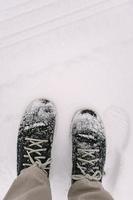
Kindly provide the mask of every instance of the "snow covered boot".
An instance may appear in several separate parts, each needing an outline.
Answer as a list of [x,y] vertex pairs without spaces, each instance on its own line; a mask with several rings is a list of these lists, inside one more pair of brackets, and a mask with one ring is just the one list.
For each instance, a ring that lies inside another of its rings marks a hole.
[[106,153],[106,141],[104,133],[104,129],[103,124],[98,114],[92,110],[88,109],[84,109],[79,111],[74,115],[74,116],[71,127],[72,137],[72,183],[73,183],[78,180],[80,180],[85,178],[91,181],[102,181],[103,174],[104,172],[104,168]]
[[39,99],[32,101],[32,102],[27,108],[22,118],[19,129],[17,145],[17,174],[19,175],[21,171],[22,170],[33,165],[37,165],[42,169],[49,175],[50,166],[51,160],[51,148],[53,140],[55,125],[56,112],[54,104],[48,100],[44,99]]

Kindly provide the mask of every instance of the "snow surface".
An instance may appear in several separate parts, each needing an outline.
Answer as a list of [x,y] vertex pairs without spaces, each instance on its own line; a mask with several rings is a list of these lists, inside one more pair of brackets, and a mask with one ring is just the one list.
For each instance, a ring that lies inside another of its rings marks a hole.
[[[133,141],[132,130],[133,116],[132,112],[133,102],[133,42],[133,4],[131,0],[54,0],[47,1],[39,0],[38,1],[32,0],[0,0],[0,111],[0,199],[2,199],[16,176],[16,143],[18,127],[23,113],[29,102],[36,98],[41,97],[48,98],[56,104],[57,108],[57,123],[54,143],[53,148],[53,163],[51,171],[51,183],[53,200],[66,200],[68,190],[70,186],[71,166],[71,156],[70,123],[75,111],[83,107],[95,108],[104,120],[109,144],[109,149],[114,148],[110,154],[107,165],[107,172],[105,176],[104,186],[113,194],[116,200],[132,200],[133,193],[132,186],[133,173],[132,172],[133,159],[132,155],[133,149]],[[113,105],[113,112],[120,110],[122,114],[115,116],[118,123],[110,122],[110,114],[112,110]],[[126,145],[119,151],[116,146],[118,143],[121,148],[126,137]],[[128,127],[128,121],[130,122]]]

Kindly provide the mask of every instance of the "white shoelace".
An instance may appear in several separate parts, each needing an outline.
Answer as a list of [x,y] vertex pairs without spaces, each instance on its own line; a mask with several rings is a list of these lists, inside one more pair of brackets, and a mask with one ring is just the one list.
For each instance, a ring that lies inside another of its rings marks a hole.
[[[40,161],[46,159],[46,157],[45,156],[41,156],[41,152],[44,151],[46,151],[46,148],[43,148],[42,150],[42,145],[43,143],[47,143],[49,141],[47,140],[43,140],[30,138],[26,137],[25,140],[30,142],[29,147],[26,147],[24,146],[25,151],[26,149],[27,155],[24,155],[25,158],[29,158],[29,159],[31,163],[23,163],[23,166],[25,166],[29,167],[35,164],[37,164],[37,165],[45,170],[46,169],[48,169],[48,166],[51,162],[51,158],[50,158],[44,163],[43,163]],[[39,156],[35,156],[34,159],[34,161],[31,155],[33,153],[35,153]],[[32,149],[33,146],[37,146],[39,148],[37,149]]]
[[[72,175],[72,179],[75,180],[79,180],[85,178],[90,180],[99,181],[101,179],[102,175],[100,171],[99,172],[98,167],[92,167],[92,169],[91,170],[93,175],[88,174],[90,173],[86,174],[85,172],[85,168],[84,165],[88,163],[93,166],[99,159],[95,158],[94,153],[99,152],[99,149],[88,149],[78,148],[78,153],[82,155],[81,157],[83,158],[77,158],[78,161],[82,162],[82,166],[81,167],[79,163],[77,163],[77,167],[80,169],[81,173],[81,174]],[[88,156],[92,158],[93,159],[87,160],[85,158],[86,156]],[[96,171],[94,172],[93,170],[95,169]]]

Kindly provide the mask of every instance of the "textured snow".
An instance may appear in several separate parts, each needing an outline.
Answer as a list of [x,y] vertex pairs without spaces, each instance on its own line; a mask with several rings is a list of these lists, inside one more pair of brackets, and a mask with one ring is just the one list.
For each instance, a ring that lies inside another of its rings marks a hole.
[[[23,113],[26,107],[33,99],[43,97],[52,100],[55,104],[57,108],[57,121],[56,130],[53,147],[53,160],[51,172],[51,183],[53,200],[66,200],[68,190],[70,186],[71,168],[71,148],[70,125],[71,120],[75,111],[83,107],[88,107],[96,110],[105,121],[106,134],[109,142],[110,156],[107,164],[104,185],[114,196],[115,200],[132,200],[133,195],[132,184],[133,177],[132,173],[133,159],[132,155],[133,149],[132,122],[133,124],[133,67],[133,28],[132,24],[133,20],[133,6],[132,1],[128,0],[53,0],[47,5],[48,1],[39,0],[38,6],[34,1],[21,0],[19,1],[0,0],[0,102],[0,187],[0,199],[2,199],[16,176],[16,146],[18,127]],[[116,114],[112,116],[114,109],[118,113],[125,113],[123,114]],[[126,137],[126,144],[123,143]],[[119,108],[122,112],[118,112]]]
[[[87,113],[86,114],[82,114],[82,109],[76,113],[73,120],[73,123],[76,125],[77,129],[81,131],[81,129],[88,130],[88,129],[95,132],[100,132],[98,133],[102,135],[101,136],[103,135],[104,131],[103,122],[102,122],[100,117],[97,112],[97,114],[96,115],[98,116],[96,117],[91,115]],[[95,113],[96,113],[96,111],[94,111]]]
[[[124,167],[122,167],[124,163],[124,161],[123,157],[129,142],[130,136],[129,123],[129,119],[128,115],[124,110],[120,108],[115,106],[110,106],[104,113],[104,121],[106,130],[107,142],[107,156],[105,169],[107,176],[105,176],[104,183],[108,189],[109,187],[112,193],[116,186],[120,188],[123,188],[123,186],[121,186],[121,183],[123,183],[122,179],[124,178],[120,176],[120,175],[123,170],[125,170]],[[119,176],[121,177],[117,184],[117,177]],[[115,190],[117,196],[117,189],[116,191]]]

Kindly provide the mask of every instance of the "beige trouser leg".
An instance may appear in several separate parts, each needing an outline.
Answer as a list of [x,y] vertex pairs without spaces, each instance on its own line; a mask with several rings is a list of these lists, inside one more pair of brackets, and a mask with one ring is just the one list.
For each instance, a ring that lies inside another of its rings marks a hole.
[[97,182],[88,181],[87,179],[81,179],[83,180],[76,181],[71,187],[68,194],[68,199],[71,200],[113,200],[113,199],[107,191],[105,191],[101,183]]
[[51,196],[50,184],[48,179],[46,173],[44,172],[36,166],[33,166],[23,170],[21,173],[16,179],[9,190],[4,199],[5,200],[50,200],[52,199]]

